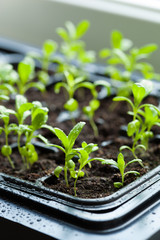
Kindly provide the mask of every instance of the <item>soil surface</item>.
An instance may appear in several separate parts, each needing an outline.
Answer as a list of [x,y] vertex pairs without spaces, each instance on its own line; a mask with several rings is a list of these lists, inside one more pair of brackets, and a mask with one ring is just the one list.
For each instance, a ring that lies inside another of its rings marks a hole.
[[[119,151],[119,147],[125,144],[131,146],[132,141],[127,136],[125,130],[121,129],[132,119],[127,113],[128,109],[128,105],[124,102],[116,104],[112,102],[112,96],[101,100],[100,108],[96,112],[95,119],[99,132],[99,137],[94,137],[92,129],[87,119],[81,112],[80,116],[76,118],[76,122],[85,121],[86,123],[75,144],[76,147],[80,147],[82,142],[93,143],[98,144],[99,148],[96,152],[92,153],[92,157],[99,157],[117,160],[117,158]],[[74,190],[73,188],[74,180],[69,177],[69,187],[66,187],[63,174],[61,174],[58,180],[54,175],[54,170],[58,165],[63,166],[64,164],[64,156],[62,152],[45,149],[37,147],[37,151],[40,159],[35,163],[32,166],[29,170],[23,169],[22,161],[16,148],[13,150],[12,159],[15,165],[15,169],[11,169],[9,162],[0,154],[0,171],[20,178],[34,182],[43,176],[47,175],[50,177],[43,183],[46,186],[62,192],[74,195]],[[83,198],[98,198],[107,196],[119,190],[114,187],[114,182],[121,181],[121,178],[118,169],[110,165],[102,165],[99,161],[94,161],[91,168],[86,167],[86,175],[77,181],[77,196]],[[54,127],[59,127],[68,135],[69,131],[73,128],[73,124],[71,120],[67,120],[62,122],[58,122],[57,117],[62,113],[63,105],[65,102],[65,94],[62,90],[59,94],[55,94],[53,90],[53,86],[50,86],[44,94],[34,90],[30,90],[25,94],[29,101],[40,100],[44,106],[48,106],[49,110],[48,124]],[[149,150],[146,152],[139,152],[138,157],[142,159],[145,167],[143,168],[137,163],[132,164],[127,167],[126,170],[134,170],[139,171],[141,176],[155,167],[160,164],[159,153],[160,155],[160,141],[153,139],[150,143]],[[90,91],[83,90],[75,94],[80,104],[80,110],[84,106],[86,106],[91,98]],[[50,142],[56,144],[61,144],[59,140],[48,130],[41,129],[40,132],[43,136],[47,137]],[[130,174],[126,176],[124,185],[126,185],[135,180],[136,180],[137,176]],[[127,150],[123,152],[126,162],[133,159],[133,156]],[[152,97],[148,97],[145,101],[158,105],[158,100]],[[14,108],[14,100],[11,101],[3,103],[10,108]],[[156,134],[160,134],[160,128],[154,126],[153,131]],[[15,136],[10,137],[10,142],[16,142]],[[1,134],[1,145],[4,144],[4,136]],[[75,163],[78,164],[77,161],[75,158]],[[13,117],[12,121],[15,121]]]

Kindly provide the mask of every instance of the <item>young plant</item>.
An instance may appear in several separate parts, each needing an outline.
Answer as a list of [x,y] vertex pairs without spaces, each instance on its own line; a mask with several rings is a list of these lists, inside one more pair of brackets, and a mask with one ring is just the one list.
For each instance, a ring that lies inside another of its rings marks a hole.
[[103,161],[102,160],[102,164],[108,164],[116,166],[119,170],[121,175],[121,182],[114,182],[114,187],[119,188],[123,186],[124,184],[125,176],[128,174],[132,174],[139,175],[141,174],[137,171],[129,171],[125,172],[126,167],[131,164],[137,162],[141,165],[142,164],[142,160],[140,159],[134,159],[130,161],[127,163],[125,163],[123,154],[121,153],[119,153],[117,158],[117,162],[111,159],[107,159]]
[[18,79],[16,83],[17,87],[17,92],[22,95],[24,95],[27,90],[31,88],[36,88],[41,91],[43,92],[45,89],[44,84],[38,81],[39,82],[34,82],[33,80],[35,77],[35,64],[32,58],[31,58],[27,56],[18,64]]
[[15,111],[11,109],[8,109],[3,106],[0,106],[0,119],[3,121],[4,125],[3,127],[0,127],[0,133],[1,135],[4,131],[5,139],[5,144],[2,146],[1,151],[2,155],[6,157],[8,160],[12,168],[14,168],[14,164],[11,158],[12,150],[12,149],[9,145],[8,139],[8,135],[12,132],[10,131],[14,131],[14,129],[12,125],[11,123],[10,125],[10,115],[13,114],[14,116],[15,112]]
[[80,88],[86,88],[90,89],[91,92],[94,97],[97,93],[95,89],[95,87],[93,83],[86,81],[84,77],[73,78],[75,77],[70,73],[66,71],[64,73],[66,78],[66,82],[59,82],[55,84],[54,91],[57,93],[59,93],[61,87],[63,87],[66,91],[68,95],[68,99],[64,105],[64,108],[71,113],[71,119],[72,117],[72,112],[77,110],[79,106],[78,102],[74,97],[75,91],[79,89]]
[[[92,95],[95,100],[96,101],[93,100],[90,104],[99,102],[97,101],[96,100],[98,96],[98,93],[96,89],[96,87],[100,85],[105,87],[109,95],[110,93],[110,84],[105,81],[101,80],[93,82],[87,81],[84,77],[80,77],[74,78],[74,76],[70,73],[66,71],[64,73],[66,78],[66,82],[59,82],[55,84],[54,91],[57,93],[59,93],[61,87],[63,87],[66,91],[68,94],[68,99],[64,105],[64,108],[68,111],[70,112],[72,120],[73,120],[72,116],[72,112],[77,110],[79,106],[78,101],[74,98],[75,92],[81,88],[86,88],[90,90]],[[92,106],[92,114],[84,110],[84,112],[90,117],[92,124],[92,128],[95,123],[93,123],[93,117],[95,110],[100,106],[96,105],[98,106]],[[97,136],[97,131],[95,130],[96,126],[94,126],[95,133]]]
[[87,106],[83,107],[83,111],[86,116],[88,117],[89,121],[94,133],[94,136],[98,137],[99,133],[98,132],[97,124],[96,126],[94,119],[95,111],[99,108],[100,104],[100,101],[97,99],[93,99],[89,102],[89,106]]
[[14,93],[16,92],[16,90],[14,86],[18,78],[18,76],[17,72],[12,68],[14,67],[10,64],[0,64],[0,100],[9,100],[9,96]]
[[47,128],[48,129],[54,134],[55,134],[62,144],[62,146],[54,144],[49,144],[59,149],[64,152],[65,156],[65,163],[64,167],[60,166],[57,167],[54,171],[55,176],[58,178],[63,169],[64,173],[64,175],[65,181],[67,186],[69,186],[68,179],[68,172],[72,171],[74,164],[72,158],[77,155],[77,151],[73,148],[76,140],[83,128],[85,124],[85,122],[80,122],[76,124],[70,132],[68,136],[60,129],[58,128],[53,128],[50,126],[44,125],[43,127]]
[[[107,58],[107,64],[109,65],[107,68],[108,73],[110,74],[111,78],[115,80],[119,80],[125,82],[122,86],[123,87],[119,87],[118,94],[119,95],[129,96],[131,94],[131,90],[133,82],[132,78],[133,73],[138,72],[146,79],[150,79],[157,78],[159,79],[159,75],[154,72],[154,69],[152,65],[145,61],[145,59],[148,59],[151,54],[155,51],[156,51],[158,46],[155,44],[149,44],[139,48],[132,47],[132,43],[130,40],[123,38],[123,37],[122,33],[118,31],[115,31],[111,33],[111,44],[112,48],[110,49],[102,49],[100,52],[100,57],[103,58]],[[115,88],[117,84],[115,82]]]
[[[0,118],[4,123],[4,127],[0,127],[0,133],[4,132],[5,138],[5,145],[1,148],[1,152],[3,156],[7,157],[10,163],[12,168],[14,168],[14,164],[11,158],[12,150],[12,149],[8,142],[8,135],[12,132],[16,135],[17,139],[17,144],[19,152],[22,158],[23,162],[25,168],[29,168],[34,162],[38,160],[38,155],[32,141],[35,138],[40,138],[44,143],[48,144],[48,140],[40,134],[35,133],[45,124],[46,126],[46,122],[48,118],[48,109],[43,107],[42,107],[41,103],[37,101],[30,103],[28,103],[26,98],[24,96],[20,95],[16,95],[16,109],[14,110],[8,109],[3,106],[0,106]],[[17,123],[10,123],[10,116],[11,114],[15,116],[16,118],[14,121],[17,119]],[[25,123],[25,121],[29,116],[30,118],[30,124]]]
[[[61,45],[60,51],[64,57],[59,59],[59,72],[67,71],[71,71],[74,76],[75,77],[76,77],[83,73],[84,76],[84,68],[86,63],[90,63],[95,61],[95,52],[93,51],[86,51],[85,48],[85,43],[81,39],[86,33],[90,25],[89,21],[85,20],[82,21],[76,25],[69,21],[65,23],[66,30],[65,28],[58,28],[57,31],[58,35],[61,37],[62,41],[63,41]],[[75,65],[79,65],[75,67]]]
[[50,64],[54,62],[55,60],[55,56],[54,56],[56,52],[58,46],[56,42],[52,40],[48,39],[43,44],[42,49],[42,53],[35,52],[31,52],[27,55],[29,56],[36,60],[40,63],[41,70],[38,71],[37,74],[36,74],[40,82],[46,86],[49,81],[49,72],[48,74]]
[[160,113],[159,109],[155,106],[151,104],[143,104],[142,102],[145,97],[151,92],[152,88],[152,83],[149,81],[144,80],[140,83],[134,83],[132,87],[132,91],[134,99],[133,103],[129,98],[122,96],[118,96],[114,98],[113,97],[113,101],[127,101],[131,107],[131,111],[127,112],[132,116],[133,116],[133,120],[129,123],[128,124],[127,129],[127,133],[129,137],[132,137],[132,141],[133,141],[132,147],[126,146],[122,146],[119,150],[128,149],[132,152],[134,157],[137,158],[136,153],[135,153],[137,149],[142,148],[145,150],[148,148],[148,144],[149,138],[153,136],[151,129],[153,125],[160,125],[159,123],[160,121],[159,117]]
[[[19,152],[22,158],[25,167],[28,168],[36,161],[38,160],[38,155],[32,141],[35,138],[40,138],[43,142],[48,143],[47,139],[46,139],[40,134],[37,135],[36,131],[42,128],[44,124],[46,124],[48,117],[48,108],[44,107],[42,107],[41,103],[37,101],[31,102],[33,103],[28,103],[26,98],[25,97],[21,95],[17,95],[16,98],[16,111],[15,115],[18,121],[18,125],[16,127],[15,125],[15,130],[18,136],[17,140]],[[31,120],[31,124],[27,124],[23,121],[28,117],[30,116]],[[25,136],[24,144],[22,146],[21,141],[21,135]]]
[[[52,132],[52,133],[56,135],[61,142],[62,146],[54,144],[49,144],[49,145],[57,148],[63,151],[65,155],[65,163],[64,167],[62,166],[58,166],[54,171],[54,175],[58,178],[62,171],[64,171],[64,176],[66,184],[66,186],[69,186],[68,177],[68,170],[70,174],[70,177],[75,179],[74,184],[74,192],[76,197],[76,184],[79,177],[83,177],[85,174],[85,166],[88,165],[91,167],[91,162],[96,160],[99,161],[103,162],[105,160],[102,158],[90,158],[90,154],[94,151],[96,151],[98,148],[97,144],[93,144],[93,143],[88,144],[84,141],[82,144],[81,148],[74,148],[74,145],[76,140],[83,128],[85,124],[85,122],[78,122],[73,128],[70,132],[68,136],[60,129],[58,128],[53,128],[50,126],[46,125],[42,126],[48,129]],[[77,156],[79,165],[78,170],[75,169],[76,165],[73,159],[76,155]]]

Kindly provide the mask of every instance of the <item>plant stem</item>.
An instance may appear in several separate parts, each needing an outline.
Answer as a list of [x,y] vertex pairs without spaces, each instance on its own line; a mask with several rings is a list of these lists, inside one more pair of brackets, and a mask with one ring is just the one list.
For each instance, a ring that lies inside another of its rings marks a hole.
[[[15,168],[13,161],[12,161],[10,156],[8,154],[7,158],[10,164],[13,169]],[[7,146],[9,146],[8,143],[8,132],[6,128],[5,130],[5,134],[6,138],[5,141]]]
[[64,175],[67,188],[68,186],[69,188],[68,178],[67,173],[68,167],[67,166],[67,162],[65,158],[65,164],[64,171]]
[[11,156],[7,156],[7,158],[10,164],[13,169],[15,168],[14,164],[10,157]]
[[94,136],[97,137],[98,137],[99,133],[98,134],[98,129],[92,117],[91,119],[90,117],[89,122],[90,120],[90,124],[94,132]]
[[72,112],[70,110],[70,116],[73,126],[76,125],[76,122],[74,117],[73,116]]
[[77,177],[74,182],[74,196],[76,197],[77,196],[76,189],[76,185],[78,178],[79,177]]

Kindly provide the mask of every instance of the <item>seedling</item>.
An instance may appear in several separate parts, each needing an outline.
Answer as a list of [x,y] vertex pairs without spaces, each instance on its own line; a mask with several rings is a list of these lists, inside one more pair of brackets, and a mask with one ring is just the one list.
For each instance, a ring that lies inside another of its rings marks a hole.
[[60,129],[58,128],[53,128],[50,126],[44,125],[43,127],[47,128],[48,129],[54,134],[56,135],[61,142],[62,144],[62,146],[53,144],[49,144],[59,149],[64,152],[65,156],[65,165],[64,167],[60,166],[57,167],[54,171],[55,176],[58,178],[63,169],[64,173],[64,175],[65,181],[67,186],[69,186],[68,179],[68,172],[72,171],[74,164],[73,160],[72,159],[76,154],[77,156],[77,152],[73,147],[77,138],[82,130],[85,124],[85,122],[80,122],[76,124],[70,132],[68,136]]
[[79,166],[78,170],[75,170],[75,165],[74,163],[71,170],[70,168],[70,176],[75,179],[74,184],[74,190],[75,196],[77,195],[76,192],[76,187],[77,181],[79,177],[84,177],[86,172],[85,171],[85,167],[87,164],[90,168],[91,166],[91,162],[96,161],[104,161],[104,159],[102,158],[90,158],[90,154],[95,151],[99,149],[98,148],[97,144],[93,144],[93,143],[88,144],[84,141],[82,144],[82,147],[80,148],[75,149],[77,152]]
[[[105,160],[102,158],[90,158],[90,156],[89,156],[92,152],[97,150],[98,148],[97,144],[93,144],[93,143],[88,144],[85,142],[83,142],[81,148],[74,148],[74,145],[76,140],[83,128],[85,124],[85,122],[78,122],[73,128],[70,132],[68,136],[60,129],[51,127],[52,126],[45,125],[42,127],[49,129],[52,133],[56,135],[61,142],[62,146],[54,144],[49,144],[49,145],[57,148],[63,151],[65,155],[65,163],[64,167],[62,166],[58,166],[54,171],[54,175],[58,178],[62,171],[64,171],[64,176],[66,184],[66,186],[69,186],[68,177],[68,170],[70,174],[70,177],[75,179],[74,184],[74,192],[76,197],[76,184],[79,177],[83,177],[85,174],[85,166],[88,165],[91,167],[91,162],[96,160],[101,162]],[[78,158],[79,167],[78,170],[75,170],[76,165],[73,159],[76,155]]]
[[12,65],[10,64],[1,64],[0,67],[0,100],[9,100],[9,96],[14,93],[16,92],[14,86],[18,78],[18,75],[16,71],[14,70]]
[[6,157],[7,157],[8,160],[12,168],[14,168],[14,164],[11,158],[12,150],[12,149],[9,145],[8,140],[8,136],[12,130],[13,132],[14,130],[13,125],[9,123],[10,119],[10,115],[13,114],[14,116],[15,112],[15,111],[11,109],[8,109],[3,106],[0,106],[0,119],[2,119],[4,123],[4,127],[0,127],[0,133],[1,135],[3,131],[4,132],[5,138],[5,145],[2,146],[1,151],[2,155]]
[[100,101],[96,99],[92,99],[89,103],[89,106],[87,106],[83,107],[83,112],[85,113],[89,120],[91,126],[94,132],[94,136],[98,137],[97,136],[99,135],[97,126],[96,125],[94,121],[94,117],[95,111],[99,108],[100,104]]
[[71,119],[72,117],[72,112],[76,110],[77,110],[79,105],[77,100],[74,97],[75,91],[79,89],[80,88],[86,88],[90,89],[91,92],[93,96],[96,96],[97,94],[94,84],[90,82],[86,81],[84,77],[79,77],[74,79],[73,75],[70,73],[66,71],[64,73],[66,78],[66,82],[60,82],[56,84],[55,83],[54,91],[57,93],[59,93],[61,87],[63,87],[66,91],[68,95],[68,99],[64,105],[64,108],[71,113]]
[[43,92],[45,89],[44,84],[43,84],[40,82],[34,82],[33,80],[35,77],[35,64],[32,58],[28,57],[25,57],[18,65],[18,75],[19,75],[18,79],[16,83],[17,87],[17,92],[22,95],[24,95],[27,90],[31,88],[36,88]]
[[128,174],[134,174],[139,176],[141,174],[137,171],[129,171],[125,172],[126,167],[131,164],[137,162],[141,165],[142,164],[142,160],[140,159],[134,159],[130,161],[127,163],[125,163],[123,154],[121,153],[119,153],[117,158],[117,162],[111,159],[107,159],[103,161],[102,160],[102,164],[108,164],[116,166],[119,170],[121,175],[121,182],[114,182],[114,187],[119,188],[123,186],[124,184],[125,176]]
[[[43,136],[39,134],[37,136],[36,131],[40,129],[41,129],[44,124],[46,124],[48,117],[48,109],[43,107],[42,106],[40,102],[36,101],[32,102],[33,103],[28,103],[26,98],[25,97],[21,95],[17,95],[16,98],[16,110],[15,117],[16,115],[18,121],[18,125],[16,127],[15,125],[15,130],[18,136],[17,140],[18,144],[18,148],[23,160],[24,166],[28,168],[36,161],[38,160],[38,155],[33,144],[32,145],[32,140],[35,138],[39,138],[46,143],[48,143],[48,142]],[[24,123],[25,119],[30,116],[31,118],[31,122],[30,124],[26,124]],[[23,146],[21,146],[21,136],[25,134],[25,140]]]
[[[95,111],[100,107],[100,101],[97,99],[98,95],[98,91],[94,96],[92,100],[90,101],[88,106],[83,107],[83,109],[82,109],[84,114],[86,115],[89,120],[89,121],[94,133],[94,136],[98,137],[99,133],[98,134],[98,129],[94,120]],[[105,87],[108,97],[110,94],[110,84],[107,82],[103,80],[98,80],[94,82],[93,83],[96,89],[97,86],[101,86]]]
[[[144,80],[140,83],[137,83],[133,84],[132,88],[133,98],[134,96],[134,101],[132,102],[129,98],[121,96],[118,96],[113,99],[113,101],[127,101],[129,104],[132,110],[132,111],[127,112],[132,116],[133,116],[133,120],[128,124],[127,129],[127,133],[129,137],[132,137],[133,142],[132,147],[126,146],[122,146],[119,150],[128,149],[132,152],[134,157],[137,158],[135,151],[139,148],[143,148],[145,151],[148,147],[148,144],[149,138],[153,136],[151,129],[153,125],[160,125],[159,123],[160,121],[159,117],[160,113],[159,109],[155,106],[151,104],[142,104],[142,100],[151,92],[152,88],[152,83],[149,81]],[[139,140],[140,142],[142,144],[139,144]]]
[[[86,33],[90,25],[89,21],[83,20],[77,26],[73,24],[73,23],[69,21],[65,23],[66,30],[65,28],[58,28],[57,31],[58,34],[61,38],[63,42],[62,42],[61,46],[60,51],[63,55],[63,58],[60,58],[59,61],[60,66],[59,69],[60,72],[71,70],[75,77],[79,76],[82,71],[84,75],[84,69],[83,69],[86,63],[90,63],[95,61],[95,52],[93,51],[86,51],[85,48],[85,44],[81,39]],[[78,68],[75,68],[75,64],[77,64],[78,62]]]
[[148,59],[151,54],[155,51],[157,50],[158,46],[155,44],[149,44],[144,46],[140,48],[130,47],[132,46],[132,42],[128,39],[124,39],[122,33],[117,31],[113,31],[111,35],[111,44],[112,48],[110,49],[104,49],[100,51],[100,57],[103,58],[107,58],[107,64],[109,64],[108,68],[107,69],[109,73],[114,80],[118,80],[123,81],[125,82],[124,86],[120,87],[118,91],[118,95],[121,95],[128,96],[131,94],[131,90],[133,82],[132,77],[133,73],[138,72],[146,79],[150,79],[157,78],[159,79],[159,75],[154,72],[154,69],[152,65],[145,61],[145,59]]
[[[32,140],[35,138],[39,138],[48,145],[48,142],[46,138],[45,138],[40,134],[36,134],[37,130],[39,130],[46,122],[48,118],[48,109],[43,107],[42,107],[41,103],[37,101],[30,103],[28,103],[26,98],[24,96],[20,95],[16,95],[16,110],[14,110],[8,109],[3,106],[0,106],[0,119],[2,119],[4,123],[4,127],[0,127],[0,133],[4,132],[5,136],[5,145],[1,148],[1,152],[3,156],[7,157],[10,163],[12,168],[14,168],[14,164],[12,160],[11,159],[12,149],[8,142],[8,136],[12,131],[17,137],[17,141],[18,149],[23,161],[24,165],[25,168],[29,168],[34,162],[38,160],[38,155],[33,144],[32,145]],[[10,116],[11,114],[15,116],[17,120],[17,123],[10,123]],[[31,120],[31,124],[26,124],[25,121],[30,115]],[[23,140],[22,138],[23,135]]]
[[43,44],[42,48],[42,52],[41,54],[37,52],[31,52],[27,55],[39,61],[41,68],[41,70],[36,73],[38,74],[36,74],[39,80],[40,81],[46,86],[49,81],[49,76],[48,71],[49,73],[49,68],[50,64],[54,62],[55,60],[55,54],[58,47],[57,43],[54,41],[50,39],[47,39]]
[[75,92],[81,88],[86,88],[90,90],[92,95],[94,99],[90,102],[90,106],[85,108],[84,109],[84,113],[89,117],[92,128],[93,127],[95,135],[99,134],[98,133],[98,129],[97,131],[96,128],[93,118],[95,110],[97,110],[99,106],[100,105],[98,99],[97,101],[98,93],[96,87],[100,85],[105,87],[109,95],[110,93],[110,84],[105,81],[101,80],[98,80],[94,82],[87,81],[84,77],[73,78],[75,77],[70,73],[66,71],[64,73],[66,78],[66,82],[59,82],[55,84],[54,91],[57,93],[59,93],[61,87],[63,87],[66,91],[68,94],[68,99],[64,105],[64,108],[68,111],[70,112],[71,118],[74,121],[72,117],[72,112],[77,110],[79,106],[78,101],[74,98]]

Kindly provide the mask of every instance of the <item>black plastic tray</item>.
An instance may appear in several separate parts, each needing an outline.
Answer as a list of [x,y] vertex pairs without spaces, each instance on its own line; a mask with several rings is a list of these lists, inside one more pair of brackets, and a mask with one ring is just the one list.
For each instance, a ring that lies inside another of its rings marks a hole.
[[[0,173],[0,222],[2,239],[12,239],[10,238],[20,239],[32,237],[32,239],[57,239],[66,240],[73,239],[78,240],[82,239],[91,240],[105,240],[138,239],[142,240],[151,239],[155,240],[160,238],[160,226],[159,222],[160,210],[160,167],[157,167],[131,184],[118,191],[111,196],[99,199],[93,199],[85,200],[80,198],[76,198],[44,187],[42,182],[49,178],[38,179],[36,183],[32,183]],[[16,55],[23,57],[28,50],[31,51],[30,47],[4,39],[0,39],[0,43],[1,55],[9,59],[9,55],[13,60]],[[98,69],[93,67],[90,73],[94,73],[93,69]]]

